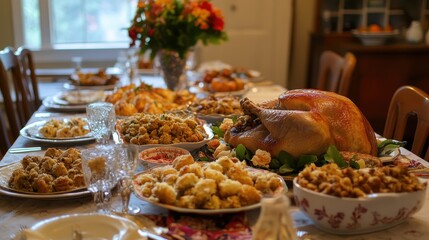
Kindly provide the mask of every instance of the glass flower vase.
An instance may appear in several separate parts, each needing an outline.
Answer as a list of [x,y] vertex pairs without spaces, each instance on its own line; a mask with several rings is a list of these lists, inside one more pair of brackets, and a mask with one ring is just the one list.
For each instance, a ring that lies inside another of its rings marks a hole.
[[168,89],[173,90],[178,90],[186,88],[186,69],[185,71],[186,63],[186,58],[181,59],[177,51],[163,49],[158,52],[157,56],[161,70],[161,73],[164,80]]

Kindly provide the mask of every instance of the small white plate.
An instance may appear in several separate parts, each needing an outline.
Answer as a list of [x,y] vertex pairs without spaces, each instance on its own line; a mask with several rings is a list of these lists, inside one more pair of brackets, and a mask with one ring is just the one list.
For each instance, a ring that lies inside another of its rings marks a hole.
[[54,96],[49,96],[44,99],[42,103],[46,108],[58,111],[65,112],[85,112],[86,110],[86,105],[63,105],[55,103],[54,99]]
[[104,100],[105,95],[103,91],[99,90],[73,90],[71,91],[61,92],[53,96],[53,102],[60,105],[83,105],[95,102]]
[[123,240],[140,239],[146,239],[138,234],[138,226],[133,222],[127,219],[118,216],[98,214],[74,214],[70,215],[65,215],[44,220],[34,225],[26,232],[23,232],[27,235],[33,234],[36,236],[42,236],[46,239],[78,239],[75,231],[80,235],[80,239],[90,239],[94,240],[99,239],[119,239]]
[[242,116],[239,114],[233,114],[229,115],[219,114],[206,114],[208,115],[201,114],[197,114],[197,117],[204,120],[209,123],[215,124],[220,123],[222,122],[224,118],[232,118]]
[[[83,136],[79,136],[67,138],[47,138],[38,132],[39,130],[48,120],[41,120],[43,121],[38,121],[30,124],[26,126],[22,129],[20,131],[20,135],[28,139],[35,141],[43,142],[56,143],[75,143],[80,142],[91,141],[95,139],[90,133],[87,134]],[[66,120],[66,121],[69,119],[62,119],[63,121]]]

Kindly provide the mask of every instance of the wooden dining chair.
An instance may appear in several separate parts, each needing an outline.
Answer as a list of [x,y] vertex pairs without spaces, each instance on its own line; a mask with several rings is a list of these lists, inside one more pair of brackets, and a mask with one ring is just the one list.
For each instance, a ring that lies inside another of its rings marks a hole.
[[4,67],[3,63],[0,58],[0,88],[2,95],[3,100],[2,104],[3,104],[1,111],[2,113],[0,117],[2,126],[1,140],[1,144],[0,149],[3,154],[5,154],[7,150],[11,145],[12,140],[17,138],[20,129],[22,125],[21,124],[16,113],[13,100],[10,85],[12,84],[8,81],[7,74],[8,74]]
[[412,144],[411,151],[417,155],[424,157],[425,160],[429,161],[429,147],[424,155],[424,149],[423,149],[428,140],[429,128],[429,95],[420,89],[412,86],[402,86],[394,94],[391,100],[384,130],[383,136],[390,139],[403,140],[409,117],[413,114],[417,116],[417,123]]
[[23,85],[25,88],[25,93],[27,94],[30,101],[30,105],[32,112],[36,111],[41,104],[41,100],[39,96],[37,81],[34,64],[32,52],[28,49],[24,47],[19,47],[15,52],[15,54],[18,58],[21,68],[21,72],[24,83]]
[[20,64],[12,48],[6,48],[0,52],[0,84],[3,97],[3,103],[5,112],[6,112],[10,134],[13,140],[17,138],[20,130],[26,123],[31,116],[32,113],[28,97],[25,91],[24,83],[22,79]]
[[335,92],[344,96],[347,96],[349,91],[350,83],[355,68],[356,62],[356,58],[353,53],[347,52],[344,57],[339,55],[333,51],[325,50],[321,55],[319,65],[319,71],[317,83],[317,89]]

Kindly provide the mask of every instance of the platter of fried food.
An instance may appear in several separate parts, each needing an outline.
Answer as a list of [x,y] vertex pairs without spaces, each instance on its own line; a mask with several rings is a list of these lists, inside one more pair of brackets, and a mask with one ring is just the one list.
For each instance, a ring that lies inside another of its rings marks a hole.
[[179,147],[191,151],[199,148],[206,144],[213,136],[213,133],[211,129],[208,125],[203,123],[192,115],[180,115],[172,113],[157,114],[139,113],[129,117],[117,120],[116,127],[117,132],[122,142],[140,145],[140,149],[144,149],[154,147],[166,146]]
[[49,142],[53,143],[58,142],[76,142],[93,140],[94,138],[91,133],[88,126],[87,120],[83,118],[76,117],[74,118],[52,119],[39,121],[32,123],[21,129],[20,133],[22,136],[34,141]]
[[80,197],[90,193],[86,188],[82,171],[81,158],[80,151],[75,148],[71,148],[64,150],[53,148],[48,148],[42,156],[33,156],[27,155],[20,161],[0,168],[0,193],[7,195],[28,198],[56,199]]
[[216,96],[227,96],[225,95],[241,96],[245,94],[249,89],[249,85],[248,80],[239,76],[235,75],[231,69],[225,69],[221,70],[209,70],[204,73],[202,80],[197,82],[198,86],[203,93],[209,94],[213,94]]
[[143,83],[137,87],[135,84],[127,85],[117,89],[112,93],[106,96],[105,101],[114,104],[115,110],[117,116],[131,116],[136,113],[162,113],[181,108],[185,108],[188,103],[193,101],[196,97],[195,94],[191,93],[187,90],[173,91],[163,88],[154,88],[150,85],[148,85]]
[[259,208],[261,199],[265,197],[274,197],[287,192],[287,187],[281,177],[274,173],[259,169],[247,168],[245,162],[240,162],[237,158],[229,157],[222,157],[213,162],[195,162],[191,155],[183,155],[176,158],[171,165],[153,168],[135,175],[133,179],[133,186],[135,194],[141,199],[170,210],[187,213],[204,214],[219,214],[243,211]]
[[210,123],[214,123],[221,122],[225,118],[230,118],[242,115],[243,111],[240,105],[240,98],[236,96],[220,96],[210,95],[204,98],[197,99],[188,106],[189,110],[197,114],[198,117],[205,120]]
[[95,89],[93,88],[108,90],[114,89],[119,79],[116,75],[110,75],[106,73],[105,69],[101,69],[96,72],[87,72],[89,73],[78,72],[70,76],[71,84],[67,83],[63,86],[68,89]]

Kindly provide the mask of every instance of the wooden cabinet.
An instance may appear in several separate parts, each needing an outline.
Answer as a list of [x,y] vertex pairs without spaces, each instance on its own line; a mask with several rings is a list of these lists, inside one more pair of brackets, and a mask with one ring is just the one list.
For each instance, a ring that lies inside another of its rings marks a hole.
[[319,0],[316,13],[316,32],[331,33],[329,32],[339,33],[348,32],[354,29],[364,28],[372,24],[376,24],[384,28],[388,27],[394,29],[403,29],[407,27],[413,19],[422,22],[426,29],[429,18],[429,0]]
[[[353,74],[348,97],[358,106],[370,122],[374,129],[379,133],[383,132],[385,122],[390,101],[396,89],[404,85],[411,85],[416,86],[429,93],[429,46],[423,43],[415,44],[406,43],[403,36],[404,31],[412,20],[418,20],[422,22],[424,32],[426,32],[429,20],[429,0],[319,0],[317,5],[316,14],[315,31],[311,36],[310,44],[309,69],[307,87],[316,88],[319,59],[323,50],[331,50],[343,55],[348,51],[354,53],[357,59],[357,64]],[[387,24],[401,31],[401,36],[396,39],[392,39],[383,46],[363,46],[358,39],[352,37],[351,30],[369,24],[378,24],[383,27]]]
[[321,35],[314,34],[312,37],[312,52],[315,53],[311,59],[310,65],[312,66],[311,70],[310,79],[308,83],[309,87],[316,87],[317,69],[320,52],[325,49],[329,49],[342,54],[348,51],[354,53],[357,59],[356,67],[353,74],[348,97],[358,106],[367,118],[375,130],[379,133],[383,132],[385,122],[390,101],[394,93],[400,86],[407,85],[412,85],[420,88],[429,93],[429,46],[423,44],[417,44],[397,43],[381,46],[364,46],[351,36],[339,35],[328,37]]

